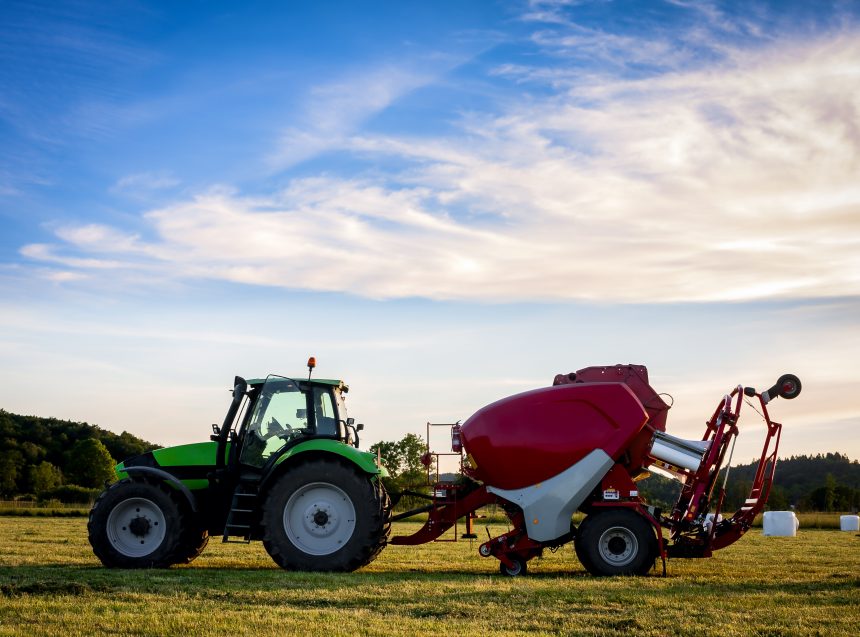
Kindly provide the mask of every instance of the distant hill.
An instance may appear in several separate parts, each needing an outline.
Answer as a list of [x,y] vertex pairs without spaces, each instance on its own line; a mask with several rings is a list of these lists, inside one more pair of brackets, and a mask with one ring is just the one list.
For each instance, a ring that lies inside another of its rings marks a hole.
[[129,457],[154,449],[159,446],[126,432],[119,435],[89,424],[49,418],[16,415],[0,409],[0,497],[8,498],[24,494],[34,494],[42,488],[70,482],[66,478],[75,473],[68,464],[70,452],[80,440],[96,439],[105,447],[115,463]]
[[[860,506],[860,462],[838,453],[829,453],[812,456],[801,455],[778,460],[774,483],[769,501],[769,509],[782,510],[792,506],[799,510],[830,511],[856,511]],[[740,507],[748,493],[757,468],[757,461],[749,464],[733,466],[730,471],[725,510],[732,511]],[[680,491],[680,484],[656,474],[638,483],[640,492],[646,499],[667,508],[675,502]]]

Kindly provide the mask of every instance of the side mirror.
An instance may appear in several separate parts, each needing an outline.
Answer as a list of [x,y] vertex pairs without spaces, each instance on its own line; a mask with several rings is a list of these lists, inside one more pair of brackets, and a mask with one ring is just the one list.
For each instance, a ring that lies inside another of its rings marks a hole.
[[356,431],[363,431],[364,427],[364,424],[360,423],[356,426]]
[[355,424],[355,419],[351,417],[348,417],[346,421],[347,426],[351,426]]

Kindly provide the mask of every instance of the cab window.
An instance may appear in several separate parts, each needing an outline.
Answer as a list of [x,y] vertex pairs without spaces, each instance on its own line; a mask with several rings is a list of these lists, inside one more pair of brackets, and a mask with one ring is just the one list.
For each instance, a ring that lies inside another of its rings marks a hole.
[[295,382],[287,379],[276,379],[270,378],[262,389],[254,407],[244,438],[240,461],[244,464],[262,467],[270,456],[294,438],[312,434],[308,416],[307,395],[301,391]]
[[330,390],[316,387],[313,391],[316,426],[317,435],[324,436],[339,437],[337,413],[335,409]]

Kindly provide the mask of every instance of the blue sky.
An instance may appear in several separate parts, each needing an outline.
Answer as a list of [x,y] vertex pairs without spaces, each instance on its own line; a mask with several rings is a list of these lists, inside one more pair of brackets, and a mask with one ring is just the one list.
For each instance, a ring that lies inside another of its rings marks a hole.
[[[0,35],[0,406],[10,411],[83,420],[167,444],[201,440],[224,409],[233,374],[300,373],[307,355],[317,355],[320,373],[349,381],[351,413],[367,424],[366,442],[422,431],[424,422],[464,419],[490,400],[549,383],[555,374],[591,365],[630,362],[648,364],[654,387],[675,397],[669,431],[695,438],[718,397],[737,383],[762,387],[787,370],[804,379],[804,396],[771,409],[786,424],[782,454],[839,451],[860,458],[858,382],[860,289],[860,10],[854,2],[671,2],[657,2],[288,3],[6,2]],[[753,456],[762,428],[752,417],[739,453]]]

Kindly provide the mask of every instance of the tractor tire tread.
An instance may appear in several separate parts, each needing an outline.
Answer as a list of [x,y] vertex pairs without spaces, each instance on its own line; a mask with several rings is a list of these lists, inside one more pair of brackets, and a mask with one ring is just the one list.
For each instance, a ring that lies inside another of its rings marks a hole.
[[[265,548],[275,562],[284,569],[302,571],[328,571],[351,572],[372,562],[386,545],[391,526],[391,513],[390,500],[380,480],[338,460],[317,458],[291,467],[273,483],[264,499],[262,519],[263,541]],[[283,509],[290,495],[301,486],[316,481],[329,481],[345,491],[350,491],[357,496],[352,499],[356,512],[356,526],[353,534],[344,547],[329,555],[312,555],[304,553],[290,542],[283,527]]]
[[186,498],[178,491],[174,489],[169,489],[169,495],[176,505],[181,514],[181,537],[173,554],[170,559],[172,564],[189,564],[202,554],[209,542],[209,534],[199,514],[195,514]]
[[[177,506],[176,502],[169,489],[162,483],[149,481],[137,478],[124,478],[106,487],[96,499],[89,513],[87,525],[89,541],[96,557],[108,568],[166,568],[175,563],[175,554],[180,545],[182,532],[185,522],[181,507]],[[150,555],[138,557],[130,557],[120,553],[112,547],[106,531],[108,518],[114,507],[122,502],[123,491],[143,492],[137,495],[156,499],[166,519],[170,520],[169,530],[161,545]]]

